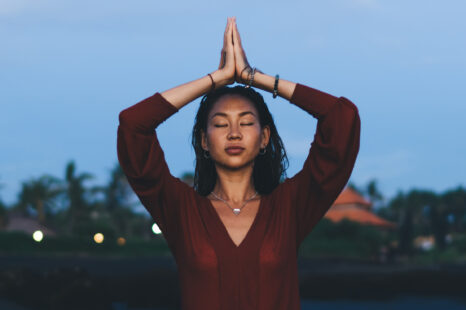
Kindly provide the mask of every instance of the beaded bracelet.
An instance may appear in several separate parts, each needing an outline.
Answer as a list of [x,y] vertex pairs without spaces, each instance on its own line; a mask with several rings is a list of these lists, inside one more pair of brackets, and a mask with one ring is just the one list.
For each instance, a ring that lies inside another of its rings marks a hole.
[[251,77],[249,81],[249,84],[244,87],[246,88],[250,88],[252,86],[254,78],[255,70],[256,72],[256,67],[254,67],[252,68]]
[[273,98],[275,99],[277,97],[278,93],[278,87],[279,75],[277,74],[276,73],[274,86],[273,93]]

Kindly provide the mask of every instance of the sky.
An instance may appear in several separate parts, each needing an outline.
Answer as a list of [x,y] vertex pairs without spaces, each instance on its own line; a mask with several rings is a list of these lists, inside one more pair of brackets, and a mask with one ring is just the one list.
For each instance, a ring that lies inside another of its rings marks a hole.
[[[466,82],[466,1],[399,0],[255,1],[138,1],[0,0],[0,184],[0,196],[8,205],[16,200],[22,182],[46,174],[64,178],[66,163],[75,160],[78,173],[89,172],[96,176],[88,185],[106,184],[111,170],[117,163],[116,140],[119,113],[124,109],[156,93],[199,78],[217,69],[227,16],[235,16],[249,63],[267,74],[315,88],[338,97],[343,96],[351,100],[358,108],[361,120],[361,136],[360,151],[349,182],[362,187],[375,178],[381,192],[388,198],[413,188],[440,192],[466,185],[466,100],[464,94]],[[290,159],[289,178],[301,169],[314,136],[317,120],[282,98],[273,99],[270,93],[260,90],[272,113]],[[171,173],[179,177],[185,172],[193,171],[194,159],[190,138],[195,113],[200,101],[199,97],[163,123],[157,131]]]

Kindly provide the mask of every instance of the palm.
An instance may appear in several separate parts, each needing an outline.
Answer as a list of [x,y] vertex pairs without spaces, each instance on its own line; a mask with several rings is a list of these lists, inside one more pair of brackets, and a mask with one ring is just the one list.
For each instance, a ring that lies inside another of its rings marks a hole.
[[227,84],[231,84],[235,82],[240,83],[245,83],[248,75],[248,71],[247,68],[250,68],[246,55],[241,43],[241,39],[236,24],[236,17],[228,18],[227,26],[225,30],[223,47],[221,53],[220,63],[218,69],[221,70],[226,78]]
[[233,43],[235,59],[235,78],[236,82],[240,83],[244,83],[247,76],[247,68],[251,68],[247,60],[245,52],[242,46],[241,40],[237,26],[236,22],[236,18],[234,18],[233,37]]
[[224,35],[224,39],[223,46],[221,53],[220,63],[218,69],[222,71],[226,75],[227,84],[232,84],[235,80],[234,75],[235,77],[235,64],[233,44],[232,34],[233,32],[233,18],[228,18],[228,20]]

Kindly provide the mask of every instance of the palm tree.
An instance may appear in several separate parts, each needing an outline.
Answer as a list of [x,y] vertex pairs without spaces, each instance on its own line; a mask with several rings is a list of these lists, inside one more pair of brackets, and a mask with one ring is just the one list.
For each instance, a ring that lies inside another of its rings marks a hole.
[[412,243],[414,238],[413,217],[413,210],[406,201],[406,196],[403,192],[399,191],[396,196],[390,202],[388,208],[394,216],[398,219],[399,235],[398,249],[403,253],[410,253],[412,250]]
[[376,208],[380,206],[384,203],[384,198],[382,194],[379,190],[376,180],[371,180],[368,184],[366,188],[366,193],[369,198]]
[[106,212],[109,216],[114,225],[116,232],[117,230],[120,234],[129,235],[130,233],[130,223],[134,215],[133,208],[137,203],[130,201],[134,196],[133,192],[125,175],[119,163],[116,164],[110,173],[110,182],[105,186],[93,188],[96,192],[100,192],[104,194],[104,198],[102,203],[103,207],[103,212]]
[[412,253],[413,247],[413,240],[416,235],[421,234],[427,234],[432,233],[436,224],[431,220],[434,218],[439,221],[439,226],[442,222],[441,219],[437,217],[436,207],[438,199],[436,194],[430,191],[424,190],[416,190],[414,189],[406,194],[399,192],[397,196],[391,201],[389,207],[399,220],[399,247],[402,252],[408,254]]
[[23,213],[27,213],[27,208],[30,207],[37,211],[39,224],[45,224],[47,214],[51,213],[52,209],[56,206],[56,202],[55,198],[63,191],[60,180],[52,176],[46,174],[38,178],[32,178],[28,181],[22,182],[22,186],[18,196],[18,201],[15,209],[22,211]]
[[65,176],[66,192],[69,205],[68,212],[68,217],[69,221],[68,230],[69,233],[74,233],[78,232],[78,225],[88,220],[89,220],[90,211],[90,207],[86,195],[90,192],[86,187],[85,189],[84,183],[86,180],[93,179],[93,175],[85,172],[78,174],[76,172],[76,167],[73,160],[66,165]]

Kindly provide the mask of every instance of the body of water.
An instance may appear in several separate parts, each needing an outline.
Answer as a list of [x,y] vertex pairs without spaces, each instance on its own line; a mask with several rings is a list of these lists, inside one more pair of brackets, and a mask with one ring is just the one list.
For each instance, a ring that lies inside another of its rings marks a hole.
[[[302,300],[302,310],[339,310],[343,309],[348,310],[416,310],[439,310],[443,309],[454,310],[466,310],[466,301],[447,297],[423,297],[408,296],[404,297],[399,297],[385,301],[364,301],[344,300],[332,301],[310,300]],[[33,309],[21,306],[13,302],[0,299],[0,309],[5,310],[33,310]],[[163,308],[137,308],[129,307],[124,303],[113,303],[113,310],[170,310]]]
[[302,300],[302,310],[338,310],[342,309],[349,310],[414,310],[418,309],[427,310],[438,310],[442,309],[455,310],[466,310],[466,300],[455,299],[448,297],[429,297],[405,296],[383,301],[363,301],[345,300],[331,301],[309,300]]

